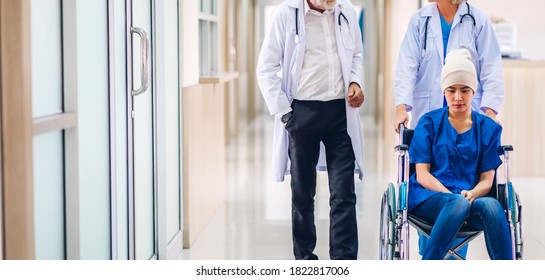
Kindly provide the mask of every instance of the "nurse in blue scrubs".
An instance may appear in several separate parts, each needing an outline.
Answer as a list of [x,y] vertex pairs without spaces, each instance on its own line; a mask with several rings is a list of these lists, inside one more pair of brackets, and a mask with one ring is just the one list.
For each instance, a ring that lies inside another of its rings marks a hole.
[[448,250],[452,246],[458,231],[464,223],[473,228],[483,230],[489,257],[494,260],[513,259],[511,247],[510,235],[507,220],[501,205],[496,199],[486,196],[492,187],[495,171],[502,163],[496,149],[499,145],[502,128],[491,118],[472,110],[471,104],[478,85],[476,70],[471,60],[471,54],[465,49],[452,50],[447,56],[441,75],[441,87],[448,106],[425,113],[416,126],[409,152],[411,161],[416,167],[416,173],[411,176],[409,194],[409,211],[420,218],[434,224],[425,248],[421,248],[423,259],[443,259]]

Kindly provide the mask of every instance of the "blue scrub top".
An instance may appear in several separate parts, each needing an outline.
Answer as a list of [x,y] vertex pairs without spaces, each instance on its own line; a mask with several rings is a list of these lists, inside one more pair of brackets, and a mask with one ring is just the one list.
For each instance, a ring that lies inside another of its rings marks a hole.
[[[447,54],[447,48],[451,29],[453,20],[450,24],[446,22],[446,21],[442,15],[440,15],[441,27],[442,31],[443,47],[443,58],[445,58]],[[449,106],[448,105],[445,96],[443,99],[443,107]]]
[[441,27],[442,31],[443,47],[443,58],[445,58],[447,53],[447,49],[450,33],[452,25],[452,21],[450,24],[446,22],[446,21],[442,15],[440,15]]
[[[416,126],[409,150],[410,159],[411,163],[430,163],[430,173],[453,193],[459,193],[463,190],[472,190],[479,181],[481,173],[497,169],[502,163],[500,156],[497,151],[497,147],[500,146],[500,140],[502,128],[489,117],[472,111],[472,127],[467,131],[460,134],[452,126],[448,120],[448,106],[425,113]],[[415,173],[410,177],[408,202],[410,210],[438,192],[426,189],[417,182]]]

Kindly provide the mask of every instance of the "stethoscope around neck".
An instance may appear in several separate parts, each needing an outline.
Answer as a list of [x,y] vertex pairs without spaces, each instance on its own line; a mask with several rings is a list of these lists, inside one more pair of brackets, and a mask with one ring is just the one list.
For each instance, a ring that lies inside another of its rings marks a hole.
[[[300,8],[295,8],[295,33],[296,31],[295,38],[295,43],[299,43],[299,26],[298,13],[298,9]],[[343,18],[346,22],[349,27],[349,22],[345,15],[344,15],[342,11],[340,11],[338,18],[338,25],[341,26],[341,18]]]
[[[469,17],[471,20],[473,24],[473,28],[475,31],[476,25],[476,21],[473,15],[471,15],[470,7],[466,0],[467,11],[468,12],[462,15],[459,22],[460,28],[462,27],[462,24],[465,17]],[[427,15],[426,19],[424,33],[424,39],[422,53],[422,58],[424,58],[427,50],[427,37],[429,21],[431,17]],[[460,46],[462,46],[462,38],[461,40],[462,35],[460,31]],[[472,42],[471,40],[469,44],[464,47],[469,48]]]

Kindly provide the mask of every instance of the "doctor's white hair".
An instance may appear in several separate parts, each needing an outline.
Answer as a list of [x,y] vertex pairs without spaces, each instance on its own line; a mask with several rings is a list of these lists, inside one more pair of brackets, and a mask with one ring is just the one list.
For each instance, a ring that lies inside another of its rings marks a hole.
[[466,0],[451,0],[453,4],[460,4]]

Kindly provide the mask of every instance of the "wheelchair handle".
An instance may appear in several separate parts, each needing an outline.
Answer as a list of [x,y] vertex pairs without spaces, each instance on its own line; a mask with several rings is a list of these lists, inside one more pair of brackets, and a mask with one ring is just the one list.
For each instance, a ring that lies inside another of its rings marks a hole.
[[510,161],[509,152],[512,152],[514,149],[512,145],[504,145],[499,147],[498,146],[497,150],[499,154],[504,156],[504,161],[505,181],[507,185],[510,181]]
[[401,145],[397,145],[395,148],[396,151],[408,151],[409,149],[408,145],[404,144],[399,144]]
[[497,149],[500,154],[504,154],[502,153],[507,151],[510,152],[514,150],[513,146],[511,145],[504,145],[497,148]]
[[403,143],[403,137],[404,131],[406,128],[402,122],[400,125],[399,123],[399,142],[398,142],[401,146]]

